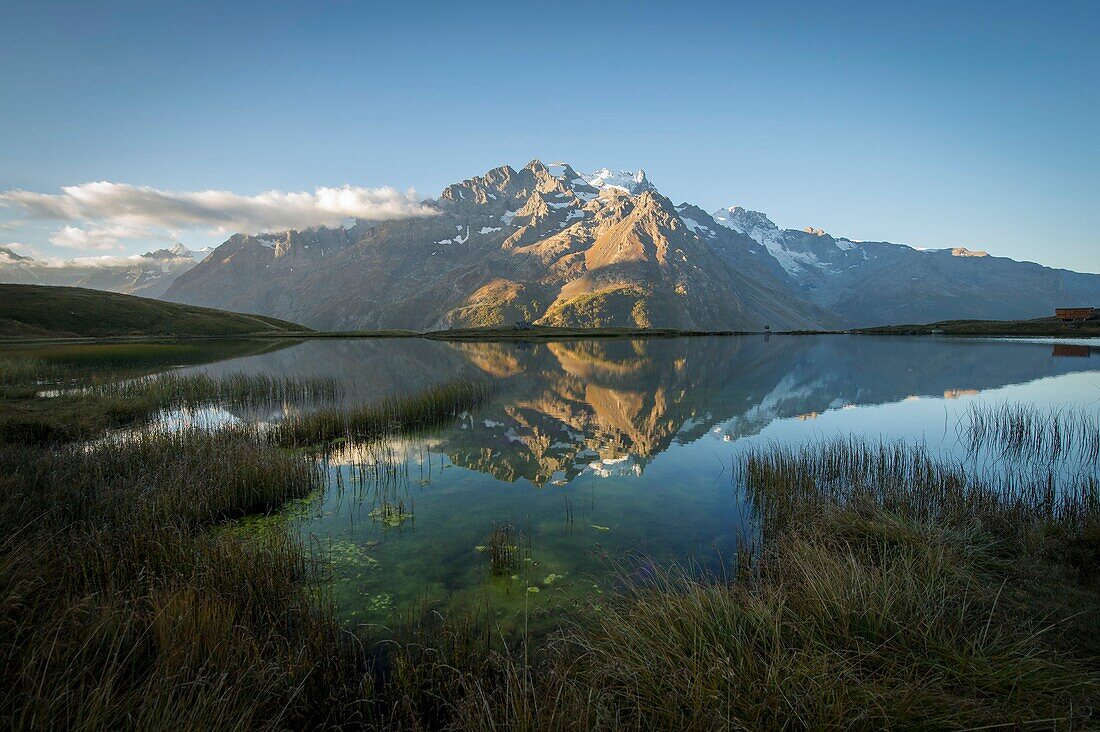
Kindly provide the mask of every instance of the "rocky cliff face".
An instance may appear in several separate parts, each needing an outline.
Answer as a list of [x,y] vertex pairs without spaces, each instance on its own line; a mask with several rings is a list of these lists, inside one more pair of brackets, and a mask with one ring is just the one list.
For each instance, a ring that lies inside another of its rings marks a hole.
[[760,248],[750,238],[716,225],[705,213],[692,211],[707,221],[687,223],[669,200],[657,192],[642,172],[616,175],[606,170],[584,177],[565,164],[546,165],[536,160],[517,171],[507,165],[446,188],[434,203],[436,215],[407,220],[263,236],[234,236],[168,290],[167,299],[250,312],[271,313],[320,328],[431,328],[496,325],[521,320],[553,325],[668,327],[719,329],[804,328],[831,325],[831,315],[800,297],[748,252]]
[[895,244],[858,242],[834,237],[818,229],[781,230],[764,215],[735,206],[709,214],[692,204],[673,205],[641,171],[579,173],[566,163],[544,164],[536,159],[518,171],[506,165],[448,187],[430,204],[435,214],[414,219],[270,234],[233,236],[168,288],[166,299],[285,318],[321,329],[407,328],[416,330],[508,324],[521,320],[550,325],[667,327],[744,330],[837,327],[961,318],[1022,318],[1046,315],[1057,303],[1100,303],[1100,275],[1083,275],[958,249],[929,252]]

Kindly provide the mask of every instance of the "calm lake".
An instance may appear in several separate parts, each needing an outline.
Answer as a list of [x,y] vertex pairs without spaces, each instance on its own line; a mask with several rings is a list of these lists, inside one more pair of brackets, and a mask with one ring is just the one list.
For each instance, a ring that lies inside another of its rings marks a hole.
[[[449,343],[421,339],[313,340],[255,349],[263,352],[181,367],[184,372],[336,377],[342,385],[345,404],[365,404],[457,380],[493,380],[499,389],[489,404],[432,433],[368,446],[345,445],[326,461],[327,489],[274,517],[243,522],[244,530],[261,530],[263,521],[293,521],[304,541],[328,557],[332,591],[342,619],[380,634],[403,614],[430,609],[479,613],[494,620],[506,635],[543,624],[575,605],[612,590],[611,571],[616,564],[677,563],[719,574],[729,567],[741,541],[752,541],[752,518],[737,478],[737,456],[745,449],[853,436],[924,444],[935,454],[985,470],[1012,470],[1000,454],[969,451],[959,434],[973,405],[1015,403],[1100,413],[1100,341],[1070,341],[838,336],[756,336],[635,340],[587,340],[541,343]],[[494,526],[511,525],[525,557],[512,574],[492,574],[484,550]],[[273,423],[300,406],[250,411],[214,408],[197,413],[169,415],[168,421]],[[401,516],[382,521],[376,510],[384,502],[402,506]],[[1060,471],[1098,470],[1095,462],[1059,466]]]

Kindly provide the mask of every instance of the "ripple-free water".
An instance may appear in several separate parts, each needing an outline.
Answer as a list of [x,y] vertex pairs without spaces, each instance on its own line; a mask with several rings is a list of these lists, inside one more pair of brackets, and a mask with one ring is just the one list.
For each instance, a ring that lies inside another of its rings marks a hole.
[[[295,376],[334,376],[342,382],[346,404],[362,404],[459,379],[492,379],[500,386],[493,401],[429,435],[340,450],[327,461],[327,492],[292,508],[303,539],[326,550],[332,560],[338,609],[348,623],[385,626],[412,607],[490,614],[506,633],[601,595],[610,564],[628,554],[660,563],[693,563],[718,573],[731,561],[750,515],[733,471],[737,455],[748,446],[793,445],[841,436],[921,443],[946,459],[977,461],[995,469],[997,455],[970,456],[958,434],[972,405],[1016,402],[1100,413],[1100,345],[1094,340],[1072,342],[857,336],[764,336],[635,340],[587,340],[541,343],[450,343],[417,339],[308,341],[278,351],[193,367],[211,373],[253,372]],[[502,575],[493,575],[483,550],[494,524],[512,524],[530,543],[529,561]],[[278,421],[282,412],[220,409],[216,421]],[[409,519],[378,521],[380,501],[400,500]],[[1096,465],[1064,469],[1096,471]]]

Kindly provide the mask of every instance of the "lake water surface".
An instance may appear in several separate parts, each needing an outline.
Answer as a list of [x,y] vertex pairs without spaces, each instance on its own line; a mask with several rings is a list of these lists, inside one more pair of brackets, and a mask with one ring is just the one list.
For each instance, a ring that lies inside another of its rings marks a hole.
[[[542,622],[608,590],[609,567],[627,555],[635,562],[680,563],[722,573],[751,529],[751,516],[736,477],[736,456],[747,448],[851,436],[923,444],[939,456],[997,470],[999,455],[970,453],[958,436],[969,408],[978,404],[1022,403],[1100,413],[1100,342],[845,336],[758,336],[635,340],[587,340],[541,343],[450,343],[418,339],[308,341],[263,354],[185,368],[189,371],[337,377],[348,405],[363,404],[460,379],[495,381],[499,389],[489,404],[432,433],[367,447],[346,446],[327,460],[328,489],[288,509],[304,540],[328,554],[339,614],[349,623],[384,627],[411,610],[476,611],[497,621],[505,634]],[[512,574],[492,574],[484,549],[494,525],[514,526],[525,560]],[[287,410],[215,410],[205,419],[270,423],[284,417]],[[399,501],[406,519],[379,521],[377,507]]]

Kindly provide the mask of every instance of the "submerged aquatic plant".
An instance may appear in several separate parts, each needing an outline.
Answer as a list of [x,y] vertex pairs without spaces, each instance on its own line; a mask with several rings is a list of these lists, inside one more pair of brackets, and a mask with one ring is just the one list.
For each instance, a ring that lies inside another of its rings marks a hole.
[[403,500],[399,500],[396,504],[385,502],[382,503],[370,511],[369,516],[383,525],[391,528],[399,526],[407,520],[413,518],[413,515],[407,511]]
[[491,572],[497,575],[512,574],[521,564],[525,553],[523,549],[523,534],[515,529],[511,524],[498,524],[494,523],[490,532],[487,543],[484,547],[484,552],[488,559]]

